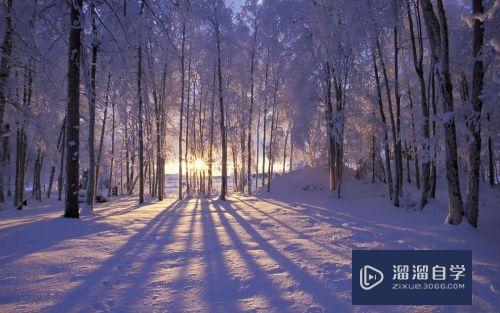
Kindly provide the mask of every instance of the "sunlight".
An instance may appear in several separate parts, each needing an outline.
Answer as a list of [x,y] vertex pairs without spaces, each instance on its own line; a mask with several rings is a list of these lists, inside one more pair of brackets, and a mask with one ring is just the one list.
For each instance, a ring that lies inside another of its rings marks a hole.
[[206,165],[205,161],[201,159],[195,159],[193,163],[193,168],[198,171],[203,171],[205,169]]

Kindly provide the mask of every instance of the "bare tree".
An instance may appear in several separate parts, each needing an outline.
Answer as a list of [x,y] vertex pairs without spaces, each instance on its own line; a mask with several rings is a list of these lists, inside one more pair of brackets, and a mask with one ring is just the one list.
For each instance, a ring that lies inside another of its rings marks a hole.
[[[414,68],[419,79],[420,89],[421,106],[424,119],[424,122],[422,126],[423,140],[422,146],[423,150],[422,178],[423,182],[423,188],[419,208],[422,210],[428,201],[430,186],[430,164],[429,141],[430,137],[429,128],[429,104],[428,104],[425,90],[426,90],[424,77],[423,60],[423,50],[424,52],[420,12],[418,6],[414,7],[416,23],[417,23],[417,36],[415,33],[410,5],[410,0],[407,0],[407,11],[411,42]],[[417,177],[417,185],[420,186],[419,173],[417,170],[418,162],[418,158],[415,147],[415,165]],[[414,125],[412,121],[412,128]]]
[[115,98],[116,94],[115,91],[113,95],[112,106],[112,115],[111,136],[111,154],[110,163],[109,176],[108,197],[112,197],[114,167],[115,151],[115,108],[116,104],[115,102],[116,96]]
[[79,146],[80,142],[79,137],[79,115],[80,97],[79,93],[80,81],[80,64],[81,44],[82,22],[81,24],[82,0],[75,0],[70,3],[71,9],[71,29],[69,39],[68,72],[68,81],[67,85],[68,91],[67,111],[66,146],[67,153],[66,170],[66,185],[65,212],[64,216],[68,218],[79,218],[79,203],[78,199],[79,195]]
[[400,186],[399,159],[399,154],[398,137],[395,122],[390,90],[387,72],[379,40],[377,37],[376,43],[380,61],[383,75],[387,98],[388,103],[389,113],[391,124],[391,130],[393,141],[394,148],[395,168],[396,176],[394,189],[393,196],[394,206],[399,207],[399,198],[401,194]]
[[94,197],[95,197],[97,189],[99,185],[100,165],[101,165],[102,155],[104,140],[104,136],[106,128],[107,115],[108,109],[109,98],[111,79],[111,73],[108,73],[107,85],[106,90],[104,109],[103,120],[101,127],[101,130],[99,144],[99,148],[97,156],[97,160],[95,170],[95,176]]
[[143,112],[142,91],[142,47],[143,46],[139,45],[138,52],[138,70],[137,75],[138,97],[138,136],[139,144],[138,142],[139,174],[139,199],[138,201],[141,205],[144,201],[144,153],[143,130],[143,118],[142,116]]
[[372,55],[376,86],[377,94],[378,105],[382,123],[383,137],[383,143],[384,149],[386,170],[385,171],[387,175],[387,182],[389,190],[389,195],[392,200],[394,194],[393,187],[392,174],[390,160],[390,154],[388,138],[387,124],[383,106],[380,82],[378,70],[375,53],[374,49],[372,49]]
[[251,65],[250,72],[251,76],[250,105],[248,129],[247,154],[248,152],[247,159],[247,188],[248,194],[252,194],[252,177],[251,173],[252,155],[252,123],[254,103],[254,77],[255,59],[257,39],[257,19],[255,19],[253,27],[253,38],[251,51],[250,56]]
[[[5,25],[4,24],[5,29],[4,36],[1,48],[2,50],[2,57],[0,61],[0,140],[1,138],[3,143],[3,137],[9,135],[8,131],[4,132],[8,128],[4,126],[4,119],[5,109],[7,101],[8,91],[6,86],[12,64],[11,63],[13,40],[12,38],[13,34],[12,14],[13,14],[13,0],[6,0]],[[4,177],[6,177],[4,171],[5,163],[2,158],[0,161],[0,203],[4,201]],[[0,147],[0,156],[4,154],[2,151],[4,148],[2,144]]]
[[[473,50],[474,64],[472,78],[472,97],[471,101],[472,107],[472,116],[468,117],[468,126],[469,130],[472,135],[472,140],[469,145],[468,150],[468,156],[469,158],[467,176],[466,215],[469,222],[473,227],[477,227],[479,194],[479,187],[481,144],[481,126],[480,122],[482,107],[482,101],[481,96],[483,88],[484,68],[482,54],[482,50],[484,42],[484,22],[480,19],[475,17],[473,28],[474,35],[473,38]],[[472,0],[473,15],[478,15],[483,14],[484,10],[482,0]]]
[[[219,22],[216,17],[214,20],[214,27],[216,39],[217,53],[218,86],[219,108],[220,117],[219,122],[220,126],[221,140],[222,158],[221,163],[221,188],[220,199],[225,201],[227,192],[227,138],[225,122],[224,101],[223,88],[222,65],[222,41]],[[217,10],[217,3],[214,8]]]
[[91,75],[90,79],[89,98],[88,100],[89,104],[89,130],[88,141],[89,163],[87,185],[86,202],[92,212],[95,199],[96,172],[95,151],[95,128],[96,106],[96,82],[97,62],[98,48],[96,18],[95,6],[94,1],[90,1],[91,26],[93,38],[92,43]]
[[178,160],[179,171],[178,176],[179,181],[178,192],[178,198],[179,200],[183,198],[183,175],[182,164],[183,160],[182,155],[182,144],[183,122],[183,114],[185,97],[184,93],[185,87],[185,55],[186,27],[183,23],[182,30],[181,57],[181,98],[180,107],[179,128],[178,151]]
[[433,63],[435,66],[435,70],[442,93],[442,98],[443,112],[445,116],[444,124],[445,142],[446,166],[446,176],[448,187],[448,195],[449,209],[447,219],[448,223],[455,225],[461,222],[464,212],[459,180],[456,129],[455,125],[453,101],[453,87],[449,67],[449,52],[448,29],[446,16],[444,6],[441,0],[437,0],[437,17],[430,0],[421,0],[421,5],[432,54]]

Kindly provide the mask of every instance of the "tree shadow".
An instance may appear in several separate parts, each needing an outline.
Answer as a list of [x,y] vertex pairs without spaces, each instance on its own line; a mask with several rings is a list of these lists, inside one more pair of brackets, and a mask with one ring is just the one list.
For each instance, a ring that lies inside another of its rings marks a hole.
[[[124,244],[107,259],[94,271],[86,275],[81,283],[66,293],[60,301],[48,310],[51,312],[86,311],[92,304],[88,302],[98,299],[104,299],[104,301],[97,301],[92,308],[95,310],[102,310],[107,307],[114,307],[116,299],[107,299],[107,294],[112,290],[114,285],[122,282],[118,280],[113,280],[113,277],[124,275],[135,275],[132,273],[137,273],[137,277],[134,277],[134,285],[128,287],[133,290],[137,290],[136,282],[140,285],[141,281],[147,278],[143,272],[148,264],[147,258],[152,256],[152,249],[157,249],[167,244],[173,239],[171,230],[177,222],[180,215],[175,213],[185,206],[185,202],[181,201],[177,201],[169,205],[153,218]],[[133,296],[133,292],[131,291],[125,296]],[[160,231],[164,236],[160,237]]]
[[214,202],[214,206],[221,212],[225,212],[229,214],[261,248],[265,251],[267,255],[290,275],[298,284],[297,288],[308,294],[313,298],[315,303],[321,305],[327,312],[342,311],[349,311],[352,307],[336,298],[336,288],[332,285],[328,285],[323,281],[313,276],[305,269],[296,264],[289,259],[256,230],[242,217],[237,212],[230,202]]
[[243,288],[240,286],[231,286],[231,281],[227,282],[227,285],[232,287],[231,291],[237,296],[243,298],[255,295],[265,298],[271,307],[278,308],[285,306],[289,306],[291,304],[282,298],[281,290],[276,287],[274,282],[270,279],[269,274],[262,266],[257,263],[254,256],[252,256],[249,250],[255,250],[255,248],[248,245],[243,242],[226,216],[221,206],[221,201],[212,201],[211,203],[225,231],[225,233],[229,238],[233,247],[240,256],[245,264],[245,270],[249,271],[251,275],[251,282],[245,282],[247,285]]
[[[334,243],[327,244],[316,239],[311,235],[309,235],[303,232],[298,230],[289,224],[284,222],[261,209],[238,197],[238,201],[242,203],[249,208],[258,212],[263,215],[268,219],[272,220],[289,231],[294,234],[300,239],[304,239],[320,247],[325,250],[329,251],[330,253],[334,253],[338,254],[343,252],[341,251],[332,247],[336,246],[340,248],[345,248],[344,246]],[[350,254],[344,253],[341,256],[345,258],[350,258]]]
[[239,312],[240,310],[235,302],[237,295],[233,292],[226,292],[234,288],[231,285],[231,274],[224,258],[222,245],[217,232],[215,224],[209,204],[206,201],[201,207],[202,217],[203,253],[205,266],[205,282],[207,287],[204,290],[203,298],[208,305],[210,312]]
[[[61,217],[54,218],[54,214],[44,215],[43,218],[36,221],[30,221],[1,229],[0,241],[8,243],[18,243],[18,245],[12,244],[8,244],[2,247],[2,253],[0,257],[0,268],[8,264],[22,258],[27,255],[47,249],[52,246],[59,244],[65,241],[103,232],[110,230],[112,226],[105,223],[97,222],[98,217],[92,217],[84,220],[80,219],[68,219]],[[55,234],[53,229],[56,229],[61,233]],[[24,246],[20,249],[19,244]]]

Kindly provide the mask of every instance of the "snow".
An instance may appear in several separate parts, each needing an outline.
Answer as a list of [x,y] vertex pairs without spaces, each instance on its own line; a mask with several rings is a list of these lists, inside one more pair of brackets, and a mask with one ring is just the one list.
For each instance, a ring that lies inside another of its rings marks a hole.
[[[446,215],[445,184],[439,184],[438,199],[431,202],[424,212],[392,207],[383,184],[358,181],[346,172],[342,200],[327,190],[327,179],[324,169],[306,168],[275,178],[270,194],[260,190],[255,196],[232,195],[227,202],[195,198],[177,201],[173,197],[161,202],[151,201],[140,207],[135,197],[120,197],[108,203],[96,205],[94,214],[77,219],[62,219],[62,203],[53,200],[30,204],[24,211],[10,210],[0,211],[0,312],[30,312],[37,311],[60,312],[116,311],[151,312],[237,312],[241,311],[262,312],[403,312],[495,312],[500,306],[500,253],[497,240],[500,234],[500,193],[496,190],[482,189],[478,230],[464,222],[457,227],[443,224]],[[471,249],[473,253],[473,306],[351,306],[351,249]],[[410,190],[415,198],[419,194]]]

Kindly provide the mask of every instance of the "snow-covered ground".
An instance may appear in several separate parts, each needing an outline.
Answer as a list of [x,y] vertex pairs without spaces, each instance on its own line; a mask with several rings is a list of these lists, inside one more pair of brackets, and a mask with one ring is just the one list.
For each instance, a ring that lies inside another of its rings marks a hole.
[[[0,212],[0,312],[25,312],[42,311],[57,312],[122,311],[143,312],[363,312],[367,311],[384,312],[498,312],[500,308],[500,254],[498,241],[500,237],[500,192],[483,187],[478,230],[464,223],[456,227],[443,224],[446,213],[444,184],[440,184],[438,199],[431,202],[424,212],[417,212],[410,208],[393,208],[385,196],[386,185],[357,181],[346,174],[343,199],[338,199],[327,191],[324,170],[307,168],[274,179],[271,194],[260,191],[254,196],[233,195],[227,202],[194,198],[177,202],[173,198],[138,206],[135,198],[120,198],[97,207],[94,215],[75,220],[61,218],[62,202],[44,201],[23,211],[9,210]],[[390,306],[351,306],[351,249],[471,249],[473,253],[473,306],[418,306],[412,307]],[[414,190],[412,196],[407,195],[407,203],[418,196]]]

